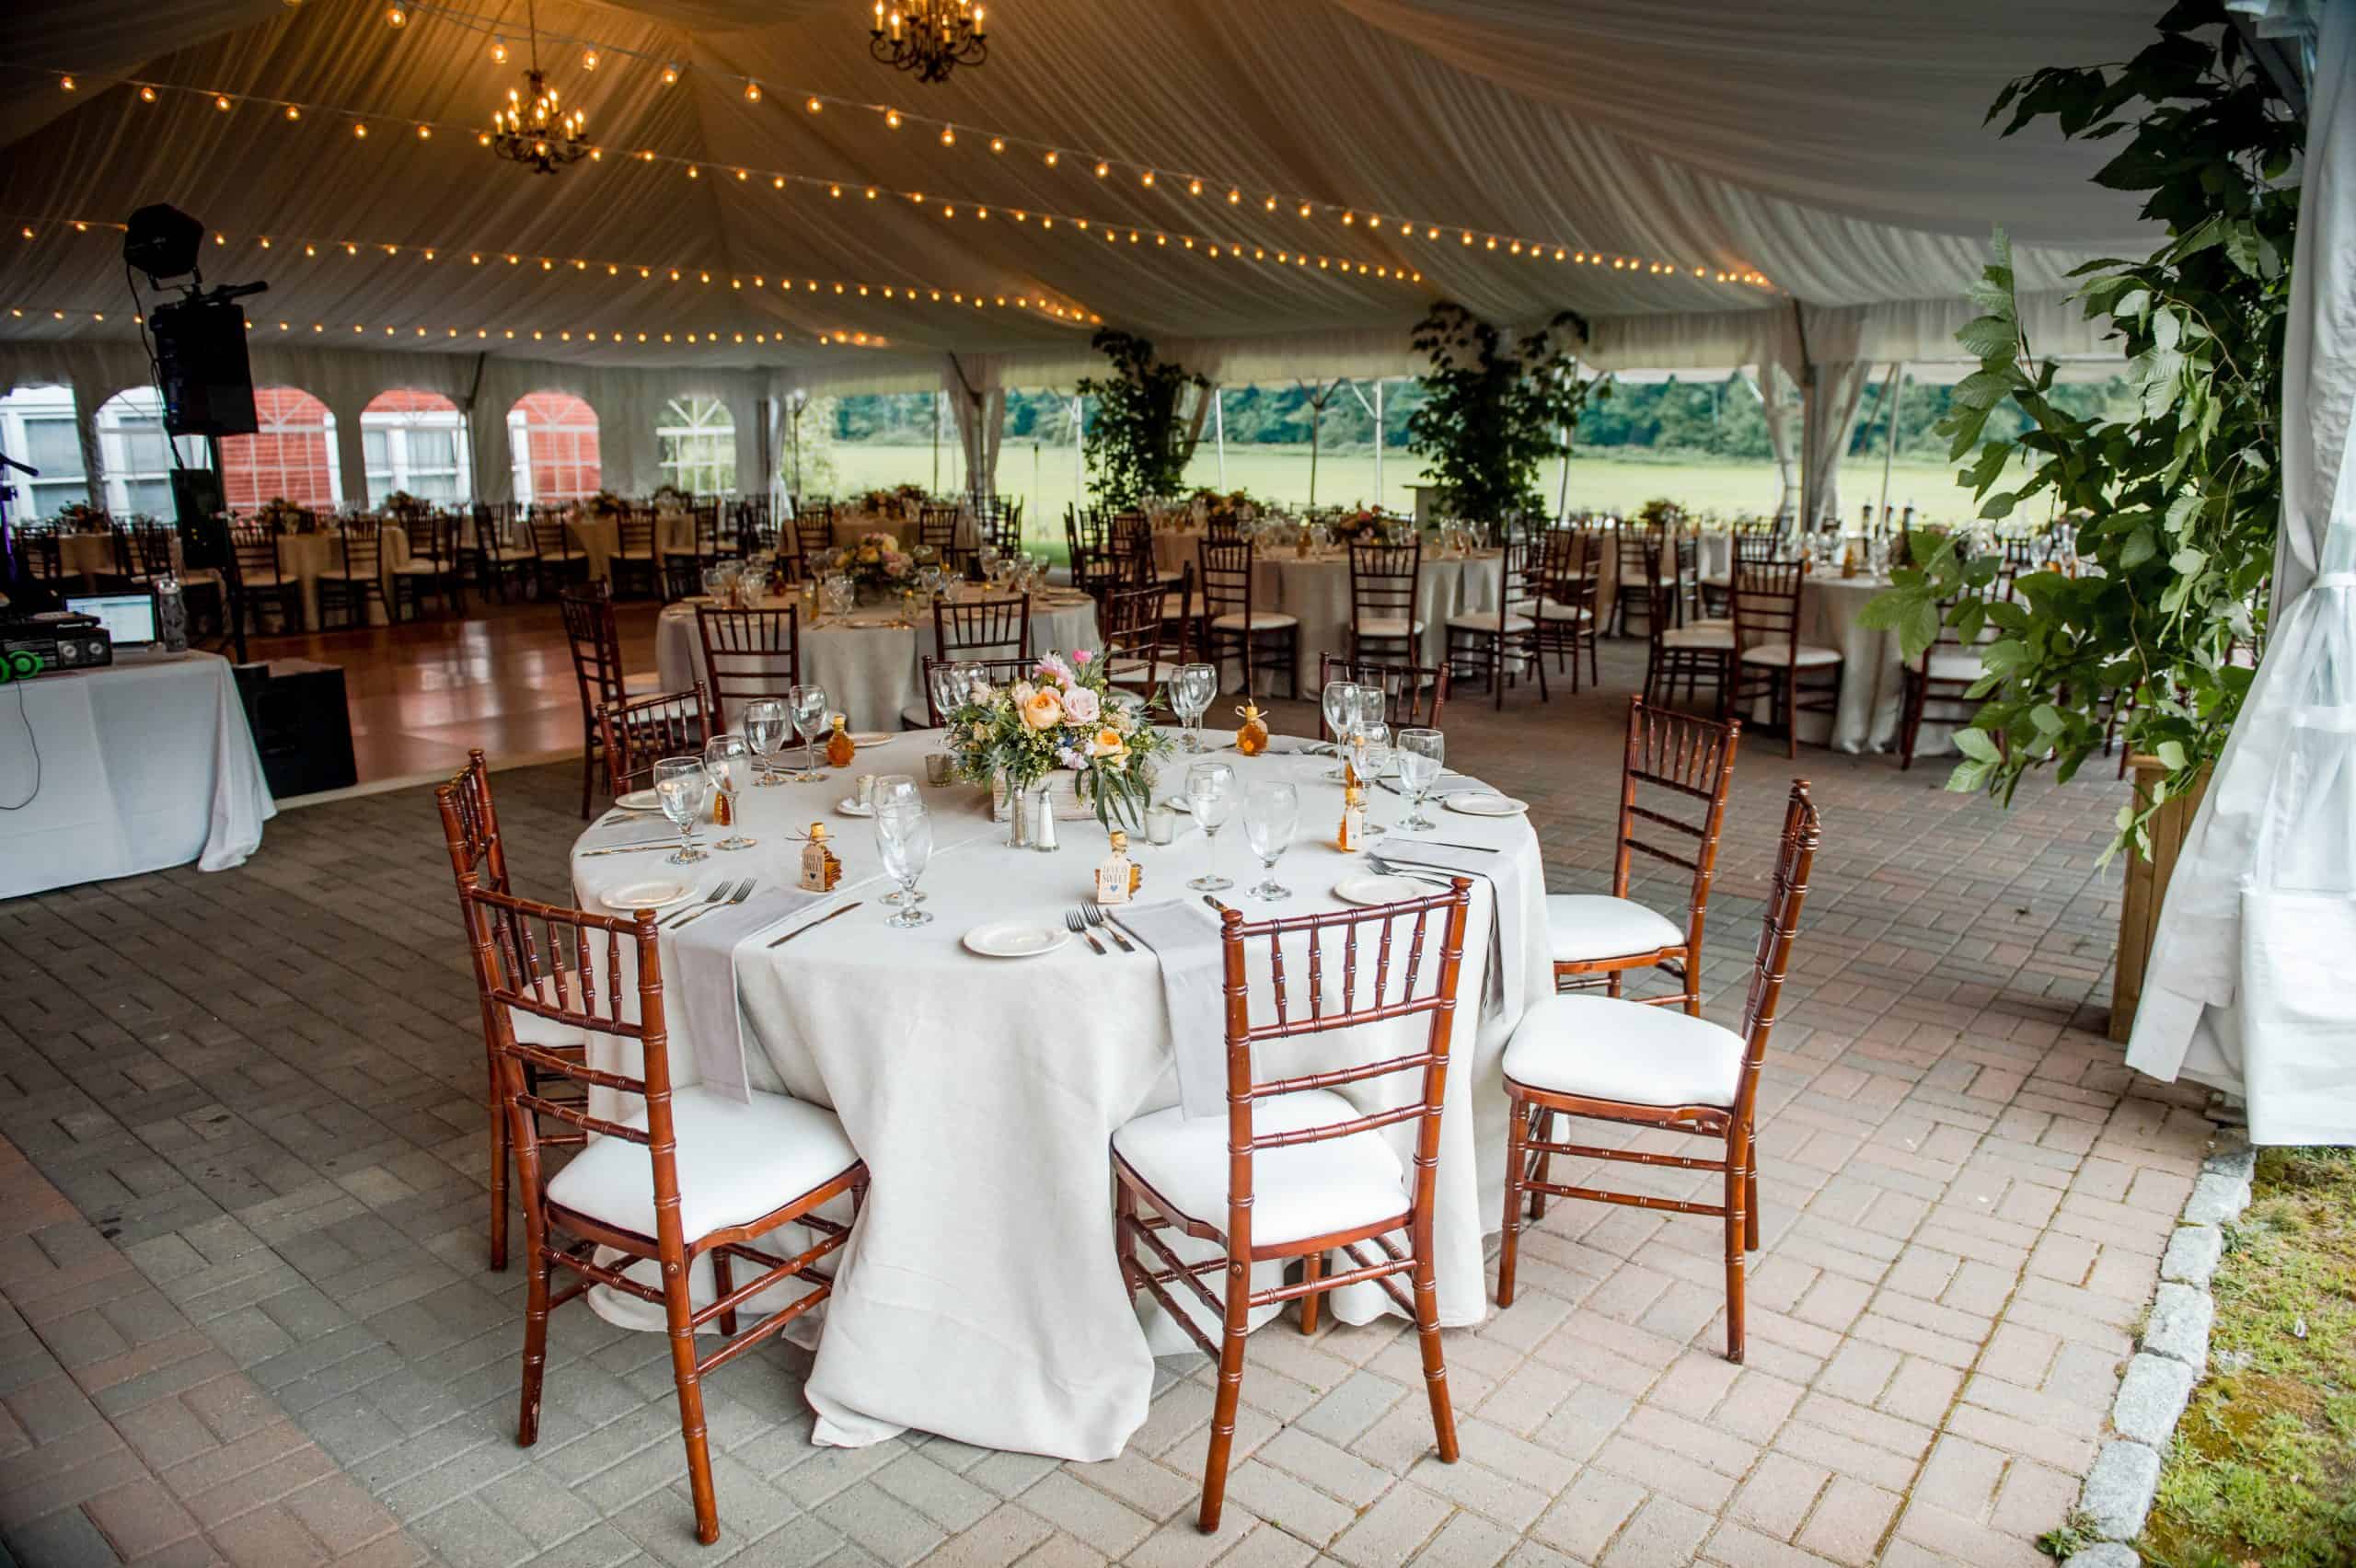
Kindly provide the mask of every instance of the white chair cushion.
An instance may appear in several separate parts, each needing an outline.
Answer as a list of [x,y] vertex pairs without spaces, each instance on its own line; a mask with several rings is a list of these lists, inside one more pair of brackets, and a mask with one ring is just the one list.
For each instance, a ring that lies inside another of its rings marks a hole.
[[[1277,1244],[1369,1224],[1403,1214],[1406,1205],[1403,1164],[1377,1131],[1257,1153],[1253,1157],[1253,1240]],[[1228,1120],[1225,1114],[1190,1119],[1175,1107],[1138,1117],[1114,1131],[1114,1150],[1152,1189],[1188,1217],[1225,1229],[1229,1201]],[[1287,1131],[1353,1119],[1362,1113],[1341,1096],[1326,1090],[1306,1090],[1262,1101],[1253,1108],[1254,1134]]]
[[1115,658],[1107,666],[1107,680],[1115,683],[1163,685],[1174,679],[1182,665],[1167,661],[1154,661],[1149,665],[1146,660]]
[[1367,617],[1357,621],[1357,629],[1360,636],[1378,638],[1403,638],[1419,634],[1423,631],[1425,623],[1419,620],[1410,623],[1406,617]]
[[527,1011],[511,1007],[508,1010],[514,1039],[520,1043],[549,1048],[577,1046],[585,1043],[586,1037],[583,1032],[573,1026],[559,1022]]
[[1280,612],[1253,609],[1248,616],[1242,612],[1228,613],[1215,617],[1209,623],[1213,629],[1241,631],[1248,628],[1255,632],[1290,628],[1298,626],[1297,618]]
[[1720,572],[1702,573],[1697,580],[1700,585],[1727,590],[1730,586],[1731,581],[1730,572]]
[[341,583],[357,582],[372,582],[378,580],[379,572],[370,569],[348,569],[339,567],[323,570],[317,574],[318,580]]
[[1684,623],[1686,627],[1693,628],[1721,628],[1730,631],[1735,628],[1732,618],[1727,617],[1692,617]]
[[[1499,617],[1496,611],[1451,615],[1446,623],[1451,630],[1494,633],[1499,632]],[[1534,623],[1522,615],[1510,615],[1504,619],[1503,630],[1511,633],[1530,630]]]
[[1731,1108],[1738,1090],[1744,1047],[1741,1037],[1722,1026],[1673,1009],[1610,997],[1565,995],[1546,997],[1525,1013],[1504,1054],[1503,1071],[1511,1081],[1539,1090],[1652,1106],[1702,1105]]
[[[1741,651],[1740,658],[1744,663],[1782,666],[1795,663],[1789,644],[1778,641],[1760,643]],[[1840,664],[1843,656],[1836,650],[1803,644],[1797,650],[1796,664],[1801,667],[1819,667]]]
[[653,559],[652,548],[622,548],[613,552],[615,558],[639,561],[647,561]]
[[1986,673],[1984,663],[1978,652],[1966,650],[1953,650],[1945,651],[1934,651],[1930,655],[1927,673],[1931,679],[1948,682],[1977,681]]
[[[683,1234],[690,1239],[758,1218],[833,1179],[859,1159],[833,1112],[783,1095],[755,1091],[744,1104],[699,1086],[674,1090],[672,1101]],[[651,1155],[646,1147],[607,1136],[586,1146],[548,1185],[549,1202],[639,1235],[653,1237],[656,1226]],[[643,1103],[625,1124],[642,1129],[648,1124]]]
[[1583,605],[1576,605],[1548,599],[1538,602],[1536,612],[1540,619],[1551,621],[1587,621],[1592,619],[1592,612]]
[[665,558],[682,558],[694,557],[699,553],[693,545],[684,547],[667,546],[663,548],[662,553]]
[[900,718],[905,727],[913,730],[924,730],[931,727],[932,721],[929,707],[924,700],[918,699],[908,704],[900,710]]
[[1731,651],[1734,645],[1734,634],[1730,626],[1714,625],[1693,625],[1664,630],[1662,636],[1662,644],[1668,648]]
[[397,574],[418,576],[442,575],[445,569],[430,559],[413,558],[396,566],[391,570]]
[[1685,930],[1666,917],[1632,900],[1603,894],[1549,894],[1546,898],[1551,958],[1557,963],[1602,959],[1653,951],[1662,948],[1680,945],[1687,940]]

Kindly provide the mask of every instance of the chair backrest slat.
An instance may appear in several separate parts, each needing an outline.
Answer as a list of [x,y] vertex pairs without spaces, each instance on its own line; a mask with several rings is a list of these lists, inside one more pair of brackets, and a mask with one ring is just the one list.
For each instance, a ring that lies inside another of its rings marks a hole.
[[724,731],[707,684],[699,682],[687,691],[657,694],[599,706],[599,730],[614,798],[652,786],[656,764],[667,756],[698,754],[705,742]]
[[1740,1030],[1746,1041],[1743,1069],[1732,1114],[1737,1123],[1748,1124],[1755,1103],[1757,1089],[1817,851],[1821,842],[1821,823],[1807,780],[1795,779],[1789,794],[1776,866],[1762,922]]
[[933,603],[936,652],[944,659],[964,655],[1028,657],[1032,653],[1031,601],[1026,594],[994,594],[956,600],[938,596]]
[[777,608],[742,609],[703,605],[697,609],[697,622],[713,706],[722,728],[732,726],[745,703],[763,698],[783,698],[790,687],[801,683],[798,605],[790,604]]
[[[1688,941],[1699,949],[1740,732],[1739,721],[1720,721],[1649,706],[1638,698],[1630,699],[1612,887],[1614,896],[1627,897],[1632,855],[1639,852],[1692,872],[1686,925]],[[1687,803],[1687,815],[1659,808],[1672,802]],[[1652,829],[1680,836],[1664,844]]]

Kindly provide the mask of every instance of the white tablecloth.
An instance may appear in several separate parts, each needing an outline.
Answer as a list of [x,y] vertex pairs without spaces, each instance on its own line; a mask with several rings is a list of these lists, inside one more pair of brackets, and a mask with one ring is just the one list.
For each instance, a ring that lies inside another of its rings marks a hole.
[[206,872],[237,866],[259,846],[264,822],[276,813],[227,662],[212,654],[191,652],[182,658],[121,664],[88,672],[54,673],[0,687],[0,805],[29,804],[0,813],[0,898],[194,862]]
[[[922,659],[936,652],[937,643],[928,607],[910,615],[893,605],[856,611],[849,617],[814,625],[805,615],[800,630],[802,679],[826,688],[833,709],[846,713],[852,730],[897,730],[905,709],[923,705]],[[658,620],[657,669],[662,689],[676,692],[709,676],[691,605],[681,603],[664,608]],[[1031,618],[1034,654],[1100,646],[1094,603],[1081,596],[1071,602],[1036,602]]]
[[[869,824],[830,813],[853,771],[922,773],[931,736],[914,732],[873,750],[820,784],[745,790],[739,819],[760,844],[687,868],[699,889],[723,875],[784,879],[810,821],[827,820],[845,864],[843,896],[863,905],[773,953],[758,932],[736,950],[751,1083],[834,1107],[874,1184],[840,1269],[807,1385],[822,1443],[863,1446],[911,1426],[980,1445],[1091,1460],[1116,1455],[1148,1413],[1155,1348],[1121,1284],[1113,1248],[1109,1136],[1125,1120],[1179,1101],[1158,962],[1147,954],[1098,956],[1079,941],[1033,961],[987,961],[964,951],[959,939],[981,922],[1028,914],[1054,921],[1084,895],[1105,836],[1092,822],[1064,823],[1057,854],[1010,850],[976,787],[925,788],[936,827],[933,860],[921,883],[934,923],[910,932],[887,928]],[[1438,839],[1498,846],[1518,893],[1505,920],[1525,993],[1484,1008],[1491,897],[1476,880],[1449,1078],[1434,1214],[1438,1296],[1443,1323],[1474,1325],[1487,1313],[1482,1236],[1499,1217],[1506,1119],[1499,1061],[1513,1023],[1550,986],[1539,846],[1528,821],[1444,813]],[[1199,898],[1182,884],[1214,860],[1252,917],[1339,907],[1327,890],[1367,862],[1330,848],[1340,789],[1321,781],[1322,757],[1233,758],[1249,778],[1283,776],[1301,784],[1301,831],[1278,872],[1297,896],[1272,905],[1241,894],[1258,871],[1233,824],[1211,846],[1195,830],[1166,848],[1132,842],[1146,880],[1140,902]],[[1411,1048],[1396,1033],[1307,1036],[1263,1057],[1264,1076],[1385,1057]],[[672,870],[652,852],[573,860],[580,895]],[[1331,1297],[1336,1316],[1366,1321],[1383,1309],[1379,1292]],[[1375,821],[1396,823],[1401,802],[1378,791]],[[1396,1078],[1345,1090],[1414,1092]],[[692,1072],[693,1052],[675,1042],[674,1069]],[[609,1041],[592,1055],[629,1062]]]
[[[282,578],[297,583],[305,626],[315,628],[321,625],[318,583],[322,572],[342,569],[344,556],[341,536],[334,531],[307,534],[286,534],[277,536],[276,550]],[[370,602],[364,610],[368,624],[387,624],[397,570],[410,559],[409,537],[403,525],[387,523],[379,526],[379,576],[384,596],[383,603]]]
[[[1282,548],[1254,555],[1253,605],[1291,615],[1299,622],[1296,646],[1299,689],[1305,697],[1319,690],[1320,656],[1323,653],[1349,654],[1352,600],[1350,561],[1341,550],[1304,559]],[[1426,624],[1416,648],[1416,663],[1435,667],[1447,662],[1449,616],[1496,610],[1502,578],[1501,556],[1496,552],[1478,552],[1467,559],[1444,559],[1427,548],[1419,564],[1420,595],[1416,617]]]
[[[611,515],[592,516],[584,513],[567,519],[566,527],[587,562],[588,580],[600,582],[609,578],[611,558],[619,551],[619,519]],[[656,515],[654,531],[655,570],[659,578],[664,552],[692,550],[695,545],[693,518],[686,513],[663,513]]]
[[[1803,643],[1835,649],[1843,654],[1838,708],[1832,714],[1803,714],[1799,720],[1799,737],[1804,744],[1825,744],[1847,753],[1886,752],[1896,748],[1903,708],[1903,656],[1899,634],[1861,625],[1863,606],[1890,586],[1887,579],[1811,573],[1803,582],[1801,609]],[[1926,719],[1918,736],[1917,755],[1952,754],[1954,725]],[[1751,721],[1767,722],[1769,707],[1763,700],[1751,710]]]

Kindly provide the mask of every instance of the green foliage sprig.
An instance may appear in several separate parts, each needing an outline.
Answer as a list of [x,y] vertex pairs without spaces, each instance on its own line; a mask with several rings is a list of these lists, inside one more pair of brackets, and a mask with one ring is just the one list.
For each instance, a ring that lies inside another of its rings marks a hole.
[[[2116,703],[2128,749],[2158,756],[2168,776],[2148,797],[2120,810],[2117,847],[2142,842],[2149,813],[2191,786],[2223,748],[2252,675],[2246,657],[2262,638],[2281,497],[2279,419],[2297,187],[2284,182],[2303,143],[2304,126],[2214,0],[2182,0],[2157,23],[2161,38],[2123,65],[2045,69],[2008,85],[1989,115],[2015,110],[2004,134],[2047,117],[2072,139],[2128,138],[2094,179],[2104,187],[2148,192],[2142,215],[2165,224],[2170,238],[2148,258],[2087,262],[2077,298],[2125,346],[2137,400],[2127,418],[2073,415],[2055,399],[2055,365],[2035,362],[2019,322],[2010,250],[2002,232],[1972,299],[1982,313],[1957,335],[1981,367],[1958,385],[1941,429],[1989,520],[2004,520],[2041,495],[2058,525],[2073,527],[2086,575],[2023,574],[2005,596],[1992,559],[1972,559],[1950,538],[1866,609],[1866,624],[1898,628],[1910,660],[1933,641],[1943,612],[1967,641],[1986,633],[1979,716],[1957,739],[1965,755],[1948,787],[2009,799],[2027,772],[2050,766],[2065,780],[2101,745]],[[2008,400],[2028,421],[2016,439],[1982,441],[1991,412]]]
[[1565,435],[1588,403],[1609,397],[1609,375],[1579,376],[1573,347],[1583,337],[1585,322],[1566,310],[1507,348],[1500,329],[1451,301],[1437,303],[1415,329],[1414,347],[1426,355],[1432,368],[1420,379],[1426,398],[1408,421],[1409,449],[1422,458],[1446,508],[1467,522],[1499,523],[1519,513],[1543,511],[1537,478],[1542,461],[1567,449]]
[[1208,380],[1174,363],[1158,361],[1149,339],[1103,327],[1091,337],[1091,346],[1108,356],[1115,373],[1109,378],[1084,378],[1078,386],[1081,396],[1096,399],[1096,408],[1083,432],[1083,454],[1102,504],[1116,508],[1132,507],[1148,496],[1177,494],[1190,449],[1180,421],[1179,408],[1185,388],[1208,389]]

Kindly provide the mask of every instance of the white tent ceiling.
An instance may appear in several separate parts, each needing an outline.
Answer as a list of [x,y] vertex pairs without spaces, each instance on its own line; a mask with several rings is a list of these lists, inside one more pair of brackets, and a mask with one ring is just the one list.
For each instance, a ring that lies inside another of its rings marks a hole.
[[[777,365],[809,375],[933,374],[941,351],[1002,355],[1010,375],[1081,363],[1088,327],[1013,302],[1070,306],[1235,367],[1407,359],[1405,329],[1436,296],[1514,322],[1571,307],[1593,318],[1603,361],[1726,364],[1782,331],[1801,301],[1856,353],[1937,341],[1999,223],[2015,233],[2023,287],[2050,289],[2084,257],[2141,243],[2133,202],[2087,183],[2105,148],[2067,144],[2041,127],[2004,141],[1981,118],[2006,79],[2040,65],[2119,59],[2149,40],[2154,0],[2015,0],[1971,8],[1927,0],[1177,0],[1159,5],[1006,0],[991,8],[991,58],[928,87],[866,57],[867,10],[854,0],[691,0],[629,6],[552,0],[538,15],[543,64],[610,156],[545,179],[497,161],[472,136],[524,63],[524,8],[490,0],[422,6],[394,29],[382,0],[45,0],[11,16],[11,64],[0,73],[0,340],[122,339],[131,316],[113,222],[146,202],[170,201],[226,237],[205,250],[209,279],[268,278],[255,338],[624,364]],[[1555,248],[1633,264],[1553,259]],[[837,331],[887,346],[820,345]],[[1717,279],[1757,271],[1772,288]]]

